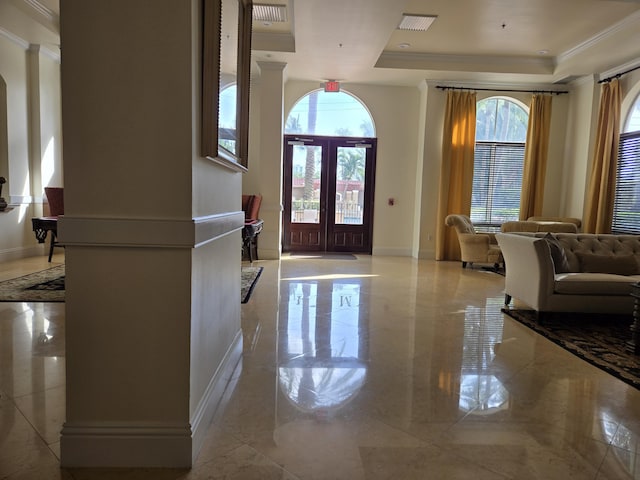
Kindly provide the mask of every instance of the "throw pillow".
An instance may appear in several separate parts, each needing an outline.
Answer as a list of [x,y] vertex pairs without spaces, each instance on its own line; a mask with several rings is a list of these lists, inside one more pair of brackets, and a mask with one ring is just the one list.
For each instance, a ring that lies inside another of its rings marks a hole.
[[631,254],[627,255],[603,255],[575,252],[579,260],[582,272],[599,273],[606,273],[622,275],[632,275],[640,273],[640,269],[637,261],[635,255]]
[[565,273],[570,271],[569,263],[566,254],[562,245],[551,233],[547,233],[543,238],[549,246],[554,266],[555,273]]

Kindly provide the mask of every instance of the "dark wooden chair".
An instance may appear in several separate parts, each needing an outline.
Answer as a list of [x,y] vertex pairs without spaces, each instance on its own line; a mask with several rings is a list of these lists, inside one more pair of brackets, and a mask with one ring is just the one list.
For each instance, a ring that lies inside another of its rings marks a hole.
[[263,222],[259,217],[259,213],[262,200],[262,195],[242,195],[242,209],[245,214],[245,223],[242,232],[242,240],[243,258],[246,257],[251,262],[258,259],[257,248],[257,242],[258,236],[263,227]]
[[45,194],[47,198],[48,206],[48,216],[41,217],[32,219],[34,231],[39,242],[45,242],[47,231],[51,233],[48,261],[51,262],[54,247],[58,246],[63,247],[57,241],[57,224],[58,218],[64,214],[64,189],[61,187],[45,187]]

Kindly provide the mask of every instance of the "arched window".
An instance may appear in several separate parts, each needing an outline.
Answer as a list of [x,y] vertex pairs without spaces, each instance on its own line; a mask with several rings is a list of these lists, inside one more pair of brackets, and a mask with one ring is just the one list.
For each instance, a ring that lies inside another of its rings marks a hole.
[[321,90],[316,90],[302,97],[293,107],[287,118],[285,129],[285,134],[301,134],[338,137],[375,137],[375,129],[372,116],[362,102],[354,96],[344,91],[336,92],[325,92]]
[[528,121],[528,114],[526,107],[512,99],[504,97],[490,97],[477,102],[476,113],[476,137],[473,182],[471,213],[471,219],[476,225],[489,231],[497,230],[503,222],[519,219],[519,210],[523,171],[525,145]]
[[236,128],[237,106],[237,83],[231,83],[222,88],[219,94],[219,145],[236,155],[236,145],[237,137]]
[[616,190],[614,202],[614,209],[612,227],[612,233],[618,233],[640,234],[640,94],[635,100],[633,105],[629,112],[620,136],[616,182]]

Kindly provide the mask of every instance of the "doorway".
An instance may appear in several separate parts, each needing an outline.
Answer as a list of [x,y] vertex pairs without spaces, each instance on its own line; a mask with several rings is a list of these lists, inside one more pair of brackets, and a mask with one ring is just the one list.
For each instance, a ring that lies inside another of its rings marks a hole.
[[376,146],[376,138],[330,137],[307,135],[284,135],[284,154],[283,191],[284,203],[283,226],[283,252],[345,252],[370,254],[372,250],[373,210]]

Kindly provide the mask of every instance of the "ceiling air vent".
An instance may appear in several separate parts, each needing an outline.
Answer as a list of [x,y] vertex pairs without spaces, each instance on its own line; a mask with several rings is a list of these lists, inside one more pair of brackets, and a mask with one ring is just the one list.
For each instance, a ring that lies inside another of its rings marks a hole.
[[401,21],[398,27],[399,30],[422,31],[426,31],[435,20],[438,16],[434,15],[410,14],[404,13]]
[[287,20],[286,5],[272,4],[253,4],[252,11],[253,20],[263,22],[284,22]]

